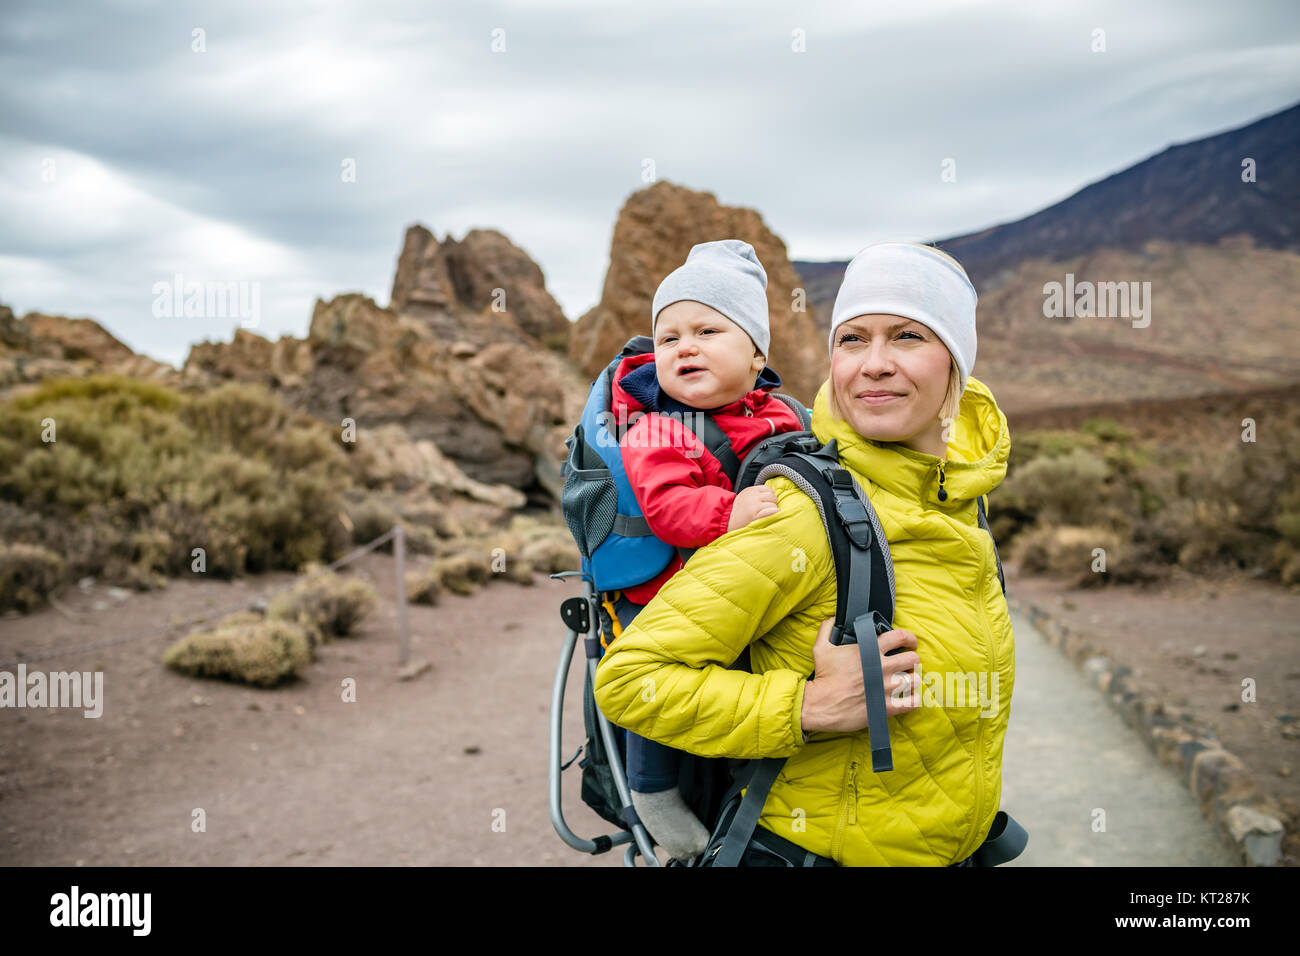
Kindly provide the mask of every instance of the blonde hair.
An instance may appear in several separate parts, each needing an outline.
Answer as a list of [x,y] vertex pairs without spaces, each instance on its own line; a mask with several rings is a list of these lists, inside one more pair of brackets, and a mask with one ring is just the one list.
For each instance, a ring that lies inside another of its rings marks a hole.
[[[938,414],[938,419],[942,422],[948,421],[955,422],[959,411],[962,394],[961,377],[955,361],[950,355],[950,369],[945,397]],[[833,382],[828,375],[827,384],[827,396],[829,409],[834,420],[839,422],[844,420],[838,406]],[[905,244],[927,249],[945,258],[955,266],[966,276],[965,270],[957,260],[947,253],[931,245],[910,242]]]

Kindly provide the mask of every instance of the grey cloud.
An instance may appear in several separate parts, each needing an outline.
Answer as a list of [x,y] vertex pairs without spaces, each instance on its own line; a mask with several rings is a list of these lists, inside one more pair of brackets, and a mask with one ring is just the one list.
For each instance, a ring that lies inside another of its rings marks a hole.
[[[1297,42],[1300,14],[1294,4],[1087,4],[1043,14],[1041,5],[937,5],[865,13],[861,5],[707,7],[664,3],[612,10],[606,4],[386,3],[341,7],[244,2],[197,5],[20,2],[8,3],[0,43],[0,150],[69,150],[93,157],[164,203],[297,253],[304,274],[285,275],[274,321],[287,330],[305,330],[312,297],[359,289],[385,303],[403,227],[418,219],[440,234],[480,226],[498,228],[534,255],[572,318],[598,297],[614,215],[639,180],[641,159],[652,157],[662,177],[758,209],[796,256],[847,256],[878,233],[934,239],[1023,216],[1172,143],[1244,123],[1295,101],[1295,72],[1251,68],[1235,51]],[[20,309],[73,310],[96,316],[134,347],[179,361],[191,329],[142,319],[138,307],[140,250],[166,240],[153,220],[125,221],[115,237],[75,242],[35,214],[0,235],[0,255],[38,259],[59,282],[27,281],[0,265],[0,301],[21,288]],[[1094,25],[1108,30],[1105,60],[1083,53]],[[950,155],[958,161],[958,184],[940,183],[939,162]],[[190,53],[190,29],[205,28],[208,52]],[[790,52],[790,30],[806,29],[808,53]],[[358,161],[357,183],[339,181],[345,156]],[[488,48],[495,27],[506,29],[506,54]],[[176,248],[200,269],[209,250]]]

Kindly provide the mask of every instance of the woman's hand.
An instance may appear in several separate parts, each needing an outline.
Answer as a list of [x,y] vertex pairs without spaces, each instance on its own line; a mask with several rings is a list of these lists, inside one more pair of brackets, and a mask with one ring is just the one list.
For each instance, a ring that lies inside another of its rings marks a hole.
[[745,526],[757,519],[777,514],[779,510],[775,493],[765,485],[756,485],[745,488],[737,494],[733,502],[727,529],[729,532]]
[[[805,686],[800,722],[804,732],[857,732],[869,726],[859,648],[854,645],[832,645],[828,639],[835,621],[829,617],[821,626],[813,650],[815,676]],[[887,715],[894,716],[920,707],[920,695],[916,686],[914,669],[919,662],[916,636],[908,631],[895,628],[877,637],[884,679]],[[886,657],[886,653],[896,648],[914,649]],[[899,696],[906,690],[909,696]]]

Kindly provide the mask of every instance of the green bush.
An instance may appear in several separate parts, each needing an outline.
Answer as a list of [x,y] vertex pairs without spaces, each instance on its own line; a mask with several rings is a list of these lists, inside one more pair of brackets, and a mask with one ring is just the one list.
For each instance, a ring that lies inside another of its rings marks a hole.
[[[144,586],[159,583],[163,575],[192,574],[195,549],[203,549],[206,573],[222,577],[335,559],[347,547],[350,538],[339,517],[351,473],[346,452],[329,427],[291,409],[261,387],[233,383],[193,395],[119,376],[97,376],[81,379],[50,379],[32,392],[0,405],[0,540],[38,545],[62,556],[65,576],[97,575],[108,582]],[[54,419],[54,441],[44,441],[46,419]]]
[[1008,476],[1000,492],[1018,503],[1022,508],[1048,524],[1085,525],[1096,519],[1099,505],[1109,493],[1106,484],[1110,471],[1104,459],[1095,452],[1084,448],[1076,447],[1063,454],[1037,457],[1022,465]]
[[[1006,481],[990,497],[990,520],[1000,543],[1010,547],[1022,538],[1031,566],[1049,568],[1059,556],[1060,542],[1052,544],[1050,529],[1086,526],[1109,529],[1125,550],[1124,566],[1136,568],[1132,580],[1155,580],[1175,565],[1200,574],[1233,568],[1263,570],[1286,582],[1300,573],[1283,543],[1300,551],[1300,418],[1285,400],[1257,409],[1260,426],[1256,442],[1242,442],[1236,427],[1225,429],[1221,417],[1208,418],[1202,427],[1182,422],[1172,430],[1165,421],[1153,421],[1155,437],[1139,438],[1135,431],[1108,419],[1090,419],[1074,431],[1033,431],[1015,434]],[[1118,570],[1108,580],[1124,580],[1126,572]]]
[[1102,442],[1125,444],[1132,440],[1135,433],[1130,429],[1125,428],[1112,419],[1100,418],[1090,418],[1081,424],[1079,429],[1082,434],[1090,436]]

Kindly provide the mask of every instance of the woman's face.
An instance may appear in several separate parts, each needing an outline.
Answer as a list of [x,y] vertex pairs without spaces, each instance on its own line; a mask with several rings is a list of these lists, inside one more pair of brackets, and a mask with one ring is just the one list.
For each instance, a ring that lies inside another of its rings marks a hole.
[[871,314],[848,320],[835,329],[831,358],[831,383],[840,413],[854,430],[868,439],[900,443],[915,450],[944,458],[947,447],[942,439],[943,423],[937,418],[946,396],[952,355],[936,334],[922,323],[895,315]]

